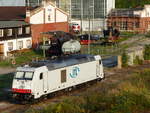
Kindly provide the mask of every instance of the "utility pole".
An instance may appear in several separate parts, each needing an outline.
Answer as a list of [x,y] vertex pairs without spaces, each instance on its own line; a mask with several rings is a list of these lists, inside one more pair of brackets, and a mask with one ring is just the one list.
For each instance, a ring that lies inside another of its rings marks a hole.
[[105,19],[106,21],[105,15],[106,17],[106,6],[105,8],[106,4],[106,0],[104,0],[104,17],[103,21],[104,19],[103,23],[104,21],[103,25],[103,29],[107,28],[106,27],[106,26],[105,23],[106,25]]
[[27,0],[27,5],[29,8],[30,5],[29,0]]
[[15,29],[15,33],[16,45],[16,50],[18,50],[18,44],[17,35],[17,31],[18,31],[16,27]]
[[91,28],[90,21],[90,15],[91,17],[90,8],[90,2],[89,5],[89,9],[88,7],[89,17],[88,15],[89,19],[89,31],[88,44],[88,54],[90,54],[90,26]]
[[38,0],[38,6],[40,6],[40,1]]
[[43,56],[45,59],[46,56],[45,49],[44,45],[45,47],[45,40],[46,40],[44,35],[43,40]]
[[94,31],[94,12],[95,14],[94,7],[94,0],[93,1],[93,5],[92,3],[93,7],[92,5],[93,9],[92,7],[93,11],[93,15],[92,24],[92,31]]
[[69,1],[70,3],[69,11],[70,9],[69,14],[70,12],[70,19],[69,20],[71,24],[72,12],[72,8],[71,4],[72,6],[71,0]]
[[79,0],[81,1],[81,35],[83,31],[82,27],[83,28],[82,26],[83,24],[83,0]]

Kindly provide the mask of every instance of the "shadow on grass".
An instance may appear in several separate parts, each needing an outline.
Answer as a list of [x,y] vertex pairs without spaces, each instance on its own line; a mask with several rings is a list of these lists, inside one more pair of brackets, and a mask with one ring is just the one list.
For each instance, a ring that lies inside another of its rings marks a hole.
[[12,83],[14,75],[13,73],[7,73],[9,74],[4,74],[0,75],[0,101],[10,101],[11,99],[11,91]]

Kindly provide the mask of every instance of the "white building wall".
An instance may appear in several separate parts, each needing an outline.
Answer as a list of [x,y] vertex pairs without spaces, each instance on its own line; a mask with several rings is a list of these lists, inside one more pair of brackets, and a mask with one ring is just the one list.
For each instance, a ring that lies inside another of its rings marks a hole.
[[[49,4],[45,6],[44,5],[43,9],[42,9],[38,12],[37,10],[37,14],[35,10],[35,14],[31,12],[31,14],[27,13],[27,16],[30,16],[30,23],[33,24],[43,24],[44,22],[44,15],[45,17],[45,23],[49,23],[60,22],[67,22],[68,20],[68,15],[64,13],[62,13],[64,12],[59,10],[54,6]],[[49,16],[50,14],[50,18],[49,20]]]
[[144,6],[143,15],[141,16],[146,17],[150,17],[150,5],[146,5]]
[[[15,39],[4,41],[0,41],[0,44],[4,44],[4,56],[7,56],[7,52],[11,52],[8,50],[8,43],[11,42],[13,43],[13,50],[12,51],[16,50],[20,50],[18,46],[18,42],[21,41],[23,41],[23,48],[21,49],[28,49],[27,46],[27,40],[30,40],[31,41],[31,45],[32,45],[32,38],[30,37],[26,37],[28,38]],[[31,46],[31,47],[32,47],[33,46]]]
[[[45,19],[46,23],[54,23],[55,21],[55,7],[54,7],[50,5],[46,7],[45,8]],[[49,17],[48,17],[50,14],[50,20],[48,19]]]
[[106,8],[107,6],[106,15],[111,11],[111,10],[115,8],[115,0],[107,0],[107,4]]
[[64,15],[67,15],[63,13],[56,9],[56,22],[67,22],[68,21],[68,17]]
[[134,11],[134,15],[139,15],[141,18],[142,11]]
[[143,10],[134,11],[134,14],[138,15],[143,18],[146,17],[150,17],[150,5],[145,5]]
[[44,13],[42,9],[41,11],[35,14],[30,17],[30,23],[33,24],[42,24],[44,22],[44,18],[43,17]]
[[143,10],[141,14],[141,17],[146,17],[146,10]]

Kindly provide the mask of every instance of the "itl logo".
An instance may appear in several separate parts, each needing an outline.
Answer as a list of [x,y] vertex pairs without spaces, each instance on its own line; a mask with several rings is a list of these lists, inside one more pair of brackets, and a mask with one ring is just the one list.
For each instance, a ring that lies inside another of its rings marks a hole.
[[79,67],[73,67],[72,72],[70,74],[71,79],[72,78],[76,78],[77,76],[80,71]]

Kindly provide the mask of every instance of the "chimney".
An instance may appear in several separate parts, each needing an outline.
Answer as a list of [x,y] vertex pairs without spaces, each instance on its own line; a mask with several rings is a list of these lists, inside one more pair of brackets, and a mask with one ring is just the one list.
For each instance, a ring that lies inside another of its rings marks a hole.
[[47,1],[48,0],[42,0],[42,6],[44,6],[45,8]]
[[25,21],[29,23],[30,23],[30,10],[26,10],[26,17]]

